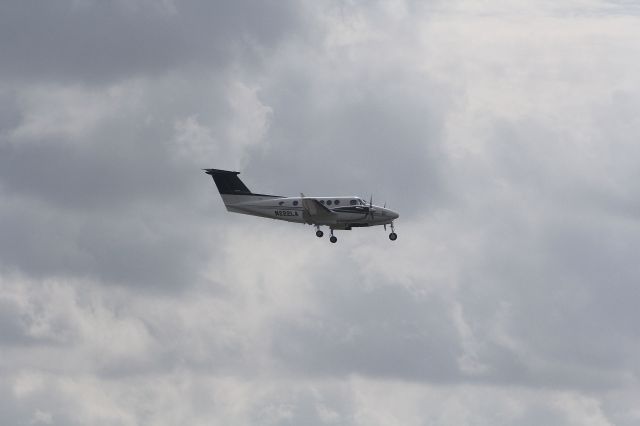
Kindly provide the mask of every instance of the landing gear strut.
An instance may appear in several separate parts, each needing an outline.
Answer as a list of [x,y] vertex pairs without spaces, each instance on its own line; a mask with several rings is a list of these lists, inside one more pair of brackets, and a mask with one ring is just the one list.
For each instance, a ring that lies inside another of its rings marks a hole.
[[319,238],[323,237],[323,231],[321,231],[319,226],[316,226],[317,231],[316,232],[316,236]]
[[333,234],[333,229],[330,230],[331,235],[330,240],[331,243],[336,243],[337,241],[337,236],[336,238]]
[[393,231],[389,234],[389,238],[391,241],[395,241],[397,238],[397,234],[395,232],[393,222],[389,225],[391,225],[391,231]]

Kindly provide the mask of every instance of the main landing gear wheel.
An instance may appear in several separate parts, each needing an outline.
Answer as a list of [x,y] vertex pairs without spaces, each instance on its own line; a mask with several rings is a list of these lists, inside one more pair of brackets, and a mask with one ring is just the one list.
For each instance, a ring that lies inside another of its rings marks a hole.
[[316,236],[319,238],[323,237],[323,231],[319,230],[317,231],[316,232]]
[[337,237],[333,236],[330,237],[330,242],[332,243],[336,243],[337,241]]

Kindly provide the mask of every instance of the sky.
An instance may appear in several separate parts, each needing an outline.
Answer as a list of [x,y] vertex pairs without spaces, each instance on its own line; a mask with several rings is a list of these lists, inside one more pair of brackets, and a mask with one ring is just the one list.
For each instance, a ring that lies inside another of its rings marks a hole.
[[[0,5],[0,418],[6,425],[636,425],[640,423],[640,261],[640,42],[640,7],[633,1],[568,0],[330,1],[80,0],[4,0]],[[337,245],[315,237],[313,227],[227,213],[205,168],[238,170],[247,186],[256,192],[289,195],[357,195],[399,211],[394,243],[380,227],[339,232]]]

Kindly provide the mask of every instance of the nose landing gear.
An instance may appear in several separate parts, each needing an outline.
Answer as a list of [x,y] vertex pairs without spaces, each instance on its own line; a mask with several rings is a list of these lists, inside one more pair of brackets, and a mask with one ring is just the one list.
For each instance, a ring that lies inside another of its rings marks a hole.
[[395,241],[397,238],[397,234],[395,232],[393,222],[391,222],[391,231],[393,231],[389,234],[389,238],[391,241]]

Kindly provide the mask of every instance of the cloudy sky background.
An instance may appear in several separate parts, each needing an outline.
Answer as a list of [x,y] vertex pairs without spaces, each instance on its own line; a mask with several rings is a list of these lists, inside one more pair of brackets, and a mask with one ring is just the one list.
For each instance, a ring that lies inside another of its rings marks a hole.
[[[3,424],[108,425],[294,425],[637,425],[640,421],[640,262],[640,118],[640,8],[632,1],[326,1],[68,1],[3,1],[0,5],[0,413]],[[338,245],[313,236],[313,228],[226,213],[211,180],[200,168],[239,169],[249,189],[280,194],[357,194],[400,211],[395,244],[378,228],[338,233]]]

